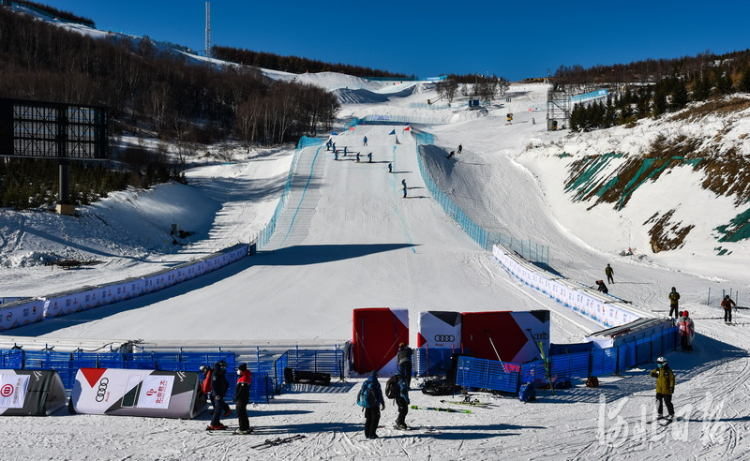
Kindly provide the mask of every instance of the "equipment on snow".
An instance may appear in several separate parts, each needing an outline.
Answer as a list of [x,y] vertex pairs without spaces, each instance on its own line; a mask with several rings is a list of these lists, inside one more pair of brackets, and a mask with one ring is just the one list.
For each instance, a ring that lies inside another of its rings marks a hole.
[[266,439],[263,443],[250,447],[256,449],[262,449],[269,448],[273,446],[277,446],[286,443],[296,440],[301,439],[306,437],[305,435],[300,434],[296,435],[283,438]]
[[523,402],[536,401],[536,392],[534,388],[532,383],[526,383],[522,384],[519,390],[519,400]]
[[472,410],[462,410],[449,408],[435,407],[421,407],[416,405],[412,405],[410,408],[416,410],[426,410],[439,411],[455,413],[463,413],[470,414]]
[[594,388],[599,387],[599,382],[597,377],[595,376],[589,376],[585,383],[586,387],[589,387]]
[[426,381],[422,389],[422,393],[435,396],[444,395],[454,395],[459,387],[445,379],[439,380]]
[[212,389],[211,380],[212,382],[212,373],[210,369],[208,369],[205,374],[204,380],[203,381],[201,385],[201,392],[206,395],[210,394]]

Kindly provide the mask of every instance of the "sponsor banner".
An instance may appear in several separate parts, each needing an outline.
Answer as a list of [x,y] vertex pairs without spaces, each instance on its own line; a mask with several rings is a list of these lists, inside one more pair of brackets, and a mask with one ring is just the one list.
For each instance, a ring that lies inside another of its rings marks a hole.
[[463,347],[470,349],[472,357],[504,362],[521,363],[541,359],[540,348],[540,341],[543,353],[547,354],[549,349],[550,331],[549,310],[535,310],[533,311],[471,312],[462,314],[462,337]]
[[493,254],[503,267],[512,275],[525,284],[539,291],[576,312],[597,322],[606,327],[620,326],[638,319],[648,314],[642,314],[636,309],[628,309],[618,303],[614,299],[610,302],[611,297],[605,296],[583,285],[550,273],[527,262],[517,254],[496,244],[493,248]]
[[143,382],[140,388],[140,393],[138,401],[141,408],[168,409],[174,380],[174,376],[156,376],[150,375],[143,378]]
[[427,311],[425,312],[419,312],[418,321],[418,326],[417,347],[438,348],[460,348],[461,342],[461,315],[459,312],[441,311]]
[[29,380],[29,376],[18,375],[15,373],[9,373],[6,371],[0,371],[0,409],[6,409],[10,408],[17,409],[23,408]]
[[84,310],[85,308],[85,291],[68,291],[44,297],[44,317],[54,317],[63,315],[67,315]]
[[71,399],[75,411],[79,413],[130,416],[146,416],[190,419],[206,409],[199,390],[200,382],[198,372],[177,372],[157,370],[145,370],[102,368],[81,368],[77,373]]
[[66,405],[67,397],[59,374],[53,370],[19,370],[5,369],[0,371],[0,416],[43,416],[52,414]]
[[16,301],[5,304],[0,308],[0,331],[15,328],[37,322],[43,320],[44,310],[44,301],[40,299],[29,299]]
[[408,344],[409,338],[408,309],[374,308],[353,309],[353,327],[352,354],[354,370],[361,374],[367,373],[374,370],[387,374],[397,371],[396,358],[398,344],[403,342]]

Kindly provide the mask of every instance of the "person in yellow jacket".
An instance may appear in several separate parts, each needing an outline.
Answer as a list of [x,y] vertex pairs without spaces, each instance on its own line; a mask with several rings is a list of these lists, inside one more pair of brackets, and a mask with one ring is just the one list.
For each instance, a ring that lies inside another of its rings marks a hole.
[[671,421],[674,416],[674,408],[672,402],[672,396],[674,392],[675,382],[675,377],[673,372],[667,363],[666,358],[660,356],[657,360],[657,368],[650,372],[650,376],[656,378],[656,398],[658,402],[658,419],[663,419],[663,405],[665,402],[668,411],[667,420]]

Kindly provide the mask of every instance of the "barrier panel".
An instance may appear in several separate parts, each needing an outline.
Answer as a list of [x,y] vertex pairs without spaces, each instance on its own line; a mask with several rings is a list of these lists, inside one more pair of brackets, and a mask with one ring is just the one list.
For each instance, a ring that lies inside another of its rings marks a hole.
[[200,391],[200,383],[199,374],[194,372],[177,372],[158,370],[142,370],[103,368],[80,368],[77,373],[71,397],[72,408],[78,413],[129,416],[179,418],[192,419],[206,409],[207,405]]
[[452,364],[452,358],[458,349],[451,347],[448,348],[430,347],[425,346],[414,349],[414,372],[416,376],[428,376],[447,375],[451,368]]
[[590,376],[602,376],[616,374],[629,368],[654,362],[657,357],[666,354],[670,348],[676,349],[678,327],[673,327],[651,336],[619,346],[569,354],[561,354],[550,357],[547,362],[543,360],[537,360],[522,364],[495,361],[463,356],[459,357],[456,378],[456,384],[461,386],[510,392],[518,392],[518,387],[524,383],[533,383],[535,387],[546,387],[550,378],[553,383],[560,379],[580,378],[584,379]]
[[0,415],[7,416],[42,416],[49,415],[64,407],[66,403],[66,393],[58,374],[54,371],[30,371],[24,370],[2,369],[0,373]]
[[462,386],[468,388],[495,390],[507,392],[517,392],[519,384],[519,378],[518,365],[463,356],[458,358],[458,364],[456,372],[456,385]]
[[293,349],[287,352],[287,366],[294,369],[306,371],[328,373],[341,379],[344,379],[344,356],[343,351],[338,349],[330,351]]
[[43,320],[44,310],[44,301],[40,299],[26,299],[9,302],[0,306],[0,331],[6,330],[38,322]]

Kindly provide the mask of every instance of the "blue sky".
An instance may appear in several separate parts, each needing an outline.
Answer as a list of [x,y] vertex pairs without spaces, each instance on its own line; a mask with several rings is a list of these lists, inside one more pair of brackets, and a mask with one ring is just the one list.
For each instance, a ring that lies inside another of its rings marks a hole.
[[[394,1],[365,2],[358,0],[347,2],[283,0],[258,2],[217,0],[211,2],[211,44],[309,58],[327,62],[349,64],[425,77],[447,73],[466,74],[494,74],[512,80],[544,76],[561,66],[625,63],[646,59],[675,58],[709,51],[718,54],[750,48],[749,2],[743,0],[687,1],[633,0],[626,2],[577,1],[565,2],[543,0],[506,2],[498,0],[471,1],[437,0],[426,2]],[[112,30],[180,44],[200,52],[204,50],[205,0],[35,0],[42,3],[92,19],[99,29]]]

